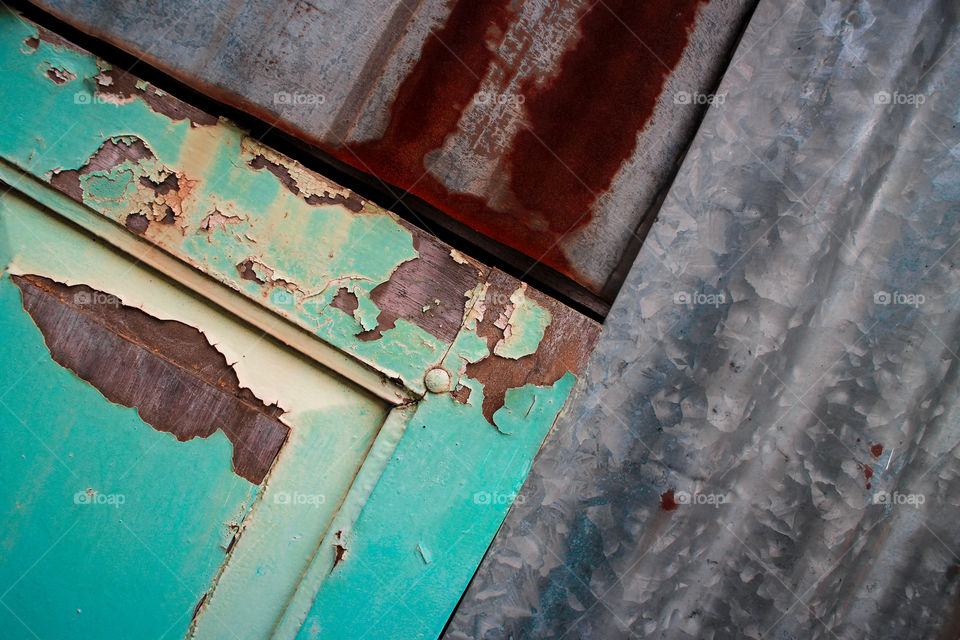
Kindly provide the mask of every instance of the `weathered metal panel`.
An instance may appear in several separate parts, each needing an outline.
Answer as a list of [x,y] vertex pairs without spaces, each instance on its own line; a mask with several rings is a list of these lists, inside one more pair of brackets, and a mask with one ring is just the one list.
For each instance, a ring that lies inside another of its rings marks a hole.
[[[342,366],[329,351],[362,363],[382,381],[381,397],[413,414],[391,445],[377,448],[383,475],[361,468],[342,510],[318,545],[294,594],[268,589],[271,609],[279,603],[277,637],[311,636],[323,629],[340,638],[360,637],[368,631],[396,639],[439,633],[495,532],[582,367],[599,330],[596,324],[513,278],[466,257],[370,203],[253,140],[226,121],[216,121],[7,11],[0,13],[0,52],[5,72],[0,78],[0,114],[14,126],[0,130],[0,177],[17,190],[113,246],[158,270],[320,363]],[[316,482],[313,465],[288,475],[286,482]],[[252,616],[243,599],[229,601],[224,609]],[[282,548],[282,529],[262,547],[272,554]],[[200,612],[201,625],[215,606],[208,602]],[[204,638],[221,633],[211,621]],[[301,454],[315,451],[301,440]],[[326,426],[342,423],[323,415]],[[259,567],[251,579],[264,580]]]
[[[109,40],[204,91],[311,142],[343,163],[417,196],[462,224],[452,226],[476,240],[488,237],[525,255],[523,270],[541,262],[573,279],[603,301],[612,299],[640,242],[646,217],[658,203],[697,124],[744,19],[756,3],[751,0],[508,1],[384,0],[267,3],[245,0],[92,3],[81,0],[35,0],[38,5],[87,32]],[[450,225],[438,215],[430,224]]]
[[955,1],[763,0],[719,89],[727,98],[709,112],[605,326],[603,337],[568,413],[558,423],[445,636],[452,639],[590,638],[833,638],[957,638],[960,544],[960,437],[958,372],[960,261],[960,18]]

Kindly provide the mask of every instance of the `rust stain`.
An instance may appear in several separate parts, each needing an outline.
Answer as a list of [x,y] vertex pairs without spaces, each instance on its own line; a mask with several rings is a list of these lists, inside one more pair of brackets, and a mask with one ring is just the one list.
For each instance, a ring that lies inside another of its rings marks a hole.
[[[485,313],[477,324],[476,334],[487,341],[491,354],[475,363],[467,363],[464,375],[484,384],[482,412],[489,423],[495,426],[494,413],[504,405],[507,390],[528,385],[551,386],[568,372],[579,374],[586,362],[599,333],[597,324],[563,306],[544,294],[528,287],[524,294],[551,312],[551,320],[536,351],[531,354],[515,359],[492,354],[497,343],[505,337],[501,319],[510,303],[510,295],[521,285],[518,281],[498,271],[493,271],[488,281],[488,286],[484,300]],[[578,340],[571,340],[570,336],[578,336]]]
[[11,276],[22,292],[23,306],[42,332],[53,359],[96,388],[111,402],[136,409],[142,420],[157,430],[173,434],[180,441],[207,437],[221,429],[233,444],[233,468],[238,475],[256,484],[262,482],[288,435],[289,428],[278,420],[283,411],[276,405],[266,405],[248,389],[240,386],[235,372],[220,352],[210,344],[200,331],[180,322],[157,319],[138,309],[122,305],[116,297],[83,285],[68,286],[40,276]]
[[876,443],[871,446],[871,452],[874,457],[878,458],[882,455],[883,451],[883,447],[881,443]]
[[384,135],[377,141],[347,145],[332,151],[339,159],[410,192],[475,229],[576,279],[577,275],[558,244],[566,234],[589,223],[595,199],[608,190],[621,164],[633,154],[637,135],[651,118],[667,77],[680,60],[699,6],[707,0],[616,0],[593,7],[579,18],[580,40],[563,55],[553,78],[530,80],[522,89],[527,123],[509,144],[501,165],[502,181],[512,204],[507,211],[493,210],[483,197],[448,191],[442,182],[424,172],[430,165],[429,156],[442,147],[446,138],[456,132],[463,111],[471,103],[492,64],[505,76],[515,73],[498,54],[515,13],[517,2],[493,0],[484,3],[456,2],[445,24],[426,40],[418,62],[404,80],[391,107],[391,117]]
[[862,472],[866,481],[866,489],[871,489],[872,485],[870,481],[874,474],[872,467],[866,464],[862,464],[858,463],[857,466]]
[[660,499],[660,508],[665,511],[672,511],[678,509],[678,504],[675,499],[675,493],[674,489],[669,489],[661,494]]

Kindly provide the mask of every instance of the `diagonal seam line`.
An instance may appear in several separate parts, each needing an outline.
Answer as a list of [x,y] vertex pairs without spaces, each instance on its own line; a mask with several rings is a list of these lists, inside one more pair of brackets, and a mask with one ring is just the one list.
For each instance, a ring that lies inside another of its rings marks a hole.
[[29,633],[39,640],[40,638],[12,609],[0,598],[0,603],[12,614]]

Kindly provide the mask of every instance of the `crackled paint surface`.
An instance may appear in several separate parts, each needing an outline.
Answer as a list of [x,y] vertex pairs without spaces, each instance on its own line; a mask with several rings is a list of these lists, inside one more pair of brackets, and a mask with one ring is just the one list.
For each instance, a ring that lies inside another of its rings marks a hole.
[[[374,326],[377,309],[370,300],[370,291],[386,280],[401,263],[416,258],[411,235],[392,214],[365,203],[360,214],[341,204],[307,204],[310,195],[334,200],[343,190],[265,149],[227,122],[199,125],[187,118],[177,120],[153,110],[144,99],[108,93],[116,81],[104,84],[113,68],[87,54],[37,38],[37,30],[7,11],[0,16],[6,77],[0,107],[18,123],[0,132],[0,153],[28,172],[68,189],[78,189],[83,202],[251,297],[266,300],[270,306],[312,332],[370,362],[376,358],[379,367],[418,389],[423,368],[442,353],[445,346],[431,335],[405,322],[388,331],[376,346],[356,339],[355,334]],[[360,304],[348,323],[330,303],[341,287],[355,294]],[[264,162],[280,162],[299,192],[295,194],[272,170],[257,167]],[[77,77],[61,84],[46,79],[44,70],[52,66],[68,70]],[[142,83],[141,94],[158,91]],[[35,48],[24,43],[34,37]]]
[[[596,325],[519,282],[454,251],[367,202],[250,139],[228,122],[213,120],[8,13],[0,11],[0,56],[6,70],[0,108],[17,126],[0,130],[0,177],[99,236],[103,223],[130,240],[113,244],[135,255],[123,242],[153,246],[196,269],[370,367],[406,389],[375,441],[358,441],[354,453],[367,456],[338,512],[331,503],[323,518],[333,518],[304,570],[268,550],[294,539],[298,525],[275,507],[265,511],[279,526],[272,538],[242,534],[217,588],[198,613],[195,637],[221,637],[220,620],[251,620],[228,629],[239,637],[314,637],[324,629],[332,637],[436,637],[513,501],[538,449],[582,369],[597,331]],[[450,392],[424,394],[423,375],[440,365],[452,375]],[[269,606],[250,609],[248,582],[272,591]],[[267,480],[267,498],[275,482],[305,482],[310,465]],[[258,371],[237,365],[241,380],[256,392]],[[293,593],[274,587],[293,575],[303,579]],[[343,428],[352,419],[324,414],[320,421]],[[284,397],[268,381],[265,402]],[[319,444],[302,441],[301,455]],[[255,525],[266,502],[249,519]],[[298,442],[295,428],[288,446]]]

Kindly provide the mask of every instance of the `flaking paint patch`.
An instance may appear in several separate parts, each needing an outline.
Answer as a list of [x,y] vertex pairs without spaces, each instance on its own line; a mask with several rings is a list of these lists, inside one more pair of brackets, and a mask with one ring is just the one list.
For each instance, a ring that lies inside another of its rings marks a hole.
[[69,287],[38,275],[11,277],[22,293],[23,306],[40,329],[53,359],[96,388],[111,402],[135,408],[143,420],[158,430],[172,433],[181,441],[207,437],[221,429],[233,445],[233,465],[236,473],[255,484],[262,482],[287,437],[289,428],[277,419],[283,411],[276,405],[267,406],[249,390],[239,386],[236,374],[223,357],[197,329],[184,324],[158,320],[137,309],[120,304],[115,295],[81,286]]
[[[24,82],[10,81],[11,86],[23,88],[24,95],[7,94],[1,100],[22,103],[28,96],[44,106],[38,113],[24,113],[28,121],[21,130],[0,132],[0,154],[40,177],[80,170],[110,138],[131,136],[142,141],[153,158],[113,167],[84,181],[81,199],[95,210],[137,231],[147,240],[267,306],[372,365],[386,375],[397,375],[413,390],[421,389],[423,371],[434,363],[439,344],[420,327],[388,332],[387,341],[412,332],[412,345],[431,343],[427,351],[410,350],[397,366],[387,366],[353,334],[339,330],[329,333],[324,324],[332,317],[326,311],[338,290],[324,290],[329,281],[349,275],[358,306],[353,315],[363,329],[371,329],[382,310],[371,298],[372,289],[389,280],[400,264],[418,257],[411,234],[394,215],[365,201],[360,215],[338,204],[309,204],[300,193],[346,194],[342,189],[311,174],[296,163],[244,139],[246,134],[224,120],[196,126],[180,107],[168,103],[157,109],[153,99],[162,97],[146,83],[118,72],[83,52],[53,47],[41,39],[36,50],[77,74],[84,104],[79,108],[75,93],[43,80],[45,95],[36,100],[36,58],[26,64],[15,58],[9,70],[12,77],[21,76]],[[273,306],[267,283],[241,279],[235,266],[250,257],[284,275],[285,289],[303,292],[289,307]],[[175,204],[160,202],[141,176],[158,186],[168,178],[160,169],[174,169],[180,188],[192,186]],[[25,58],[23,41],[38,33],[27,24],[7,15],[8,29],[0,39],[0,46],[13,36],[18,58]],[[258,156],[281,162],[298,192],[294,194],[276,174],[246,164]],[[48,140],[56,142],[69,127],[72,135],[58,143],[57,153],[24,153],[24,148],[44,148]],[[206,218],[214,211],[243,222],[221,226]],[[99,93],[122,97],[121,104],[107,103]],[[399,344],[386,350],[399,356]],[[76,110],[83,108],[83,118],[77,123]],[[257,242],[257,238],[271,238],[270,243]],[[447,329],[456,330],[459,318]]]
[[306,169],[300,164],[290,160],[281,154],[248,137],[244,137],[241,142],[242,149],[241,158],[247,165],[257,170],[266,169],[276,176],[291,193],[300,197],[308,204],[314,205],[329,204],[342,206],[353,213],[361,213],[365,206],[365,201],[353,192],[330,181]]
[[551,320],[550,312],[525,295],[527,284],[523,284],[510,296],[510,304],[505,306],[507,315],[502,323],[499,318],[495,325],[503,330],[504,336],[494,347],[494,354],[506,358],[516,359],[535,353]]

